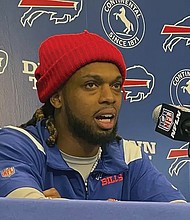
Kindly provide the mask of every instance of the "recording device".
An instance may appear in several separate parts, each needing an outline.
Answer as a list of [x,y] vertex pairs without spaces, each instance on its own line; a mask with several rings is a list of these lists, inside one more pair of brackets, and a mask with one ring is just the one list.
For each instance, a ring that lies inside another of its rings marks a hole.
[[155,131],[160,133],[174,140],[185,141],[190,142],[190,109],[182,106],[177,106],[170,104],[163,104],[158,106],[153,110],[152,117],[156,125]]

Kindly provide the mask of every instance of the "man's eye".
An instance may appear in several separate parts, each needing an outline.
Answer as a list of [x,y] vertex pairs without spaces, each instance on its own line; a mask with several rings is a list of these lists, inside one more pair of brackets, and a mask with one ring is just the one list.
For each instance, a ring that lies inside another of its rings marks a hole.
[[114,83],[112,86],[113,88],[117,90],[121,90],[122,85],[119,81],[119,83]]
[[96,88],[98,86],[96,84],[91,82],[92,83],[87,83],[85,86],[85,88],[90,89]]

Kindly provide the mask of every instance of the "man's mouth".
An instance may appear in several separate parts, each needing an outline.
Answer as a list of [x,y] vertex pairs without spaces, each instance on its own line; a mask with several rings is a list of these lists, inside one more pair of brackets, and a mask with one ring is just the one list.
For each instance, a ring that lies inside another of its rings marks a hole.
[[115,124],[115,115],[116,117],[115,111],[111,110],[113,111],[110,111],[115,113],[106,113],[100,112],[96,115],[95,120],[96,123],[101,129],[108,130],[113,128]]

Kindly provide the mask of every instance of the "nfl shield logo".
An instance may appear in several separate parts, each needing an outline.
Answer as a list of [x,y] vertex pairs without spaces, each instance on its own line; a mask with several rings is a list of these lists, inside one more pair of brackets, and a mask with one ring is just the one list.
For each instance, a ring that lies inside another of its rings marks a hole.
[[163,130],[168,131],[170,130],[173,123],[174,117],[174,113],[171,111],[167,109],[163,108],[162,113],[159,118],[159,123],[158,127]]

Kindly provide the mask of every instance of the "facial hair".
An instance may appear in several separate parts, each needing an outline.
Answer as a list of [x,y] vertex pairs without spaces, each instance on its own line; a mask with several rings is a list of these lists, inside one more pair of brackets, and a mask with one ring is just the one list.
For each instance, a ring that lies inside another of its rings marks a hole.
[[90,144],[95,145],[100,145],[102,146],[115,140],[117,133],[117,122],[111,131],[109,130],[95,131],[92,126],[88,125],[85,121],[80,119],[72,113],[72,111],[69,107],[68,103],[66,101],[65,104],[65,109],[68,121],[68,124],[70,132],[75,136],[84,140]]

